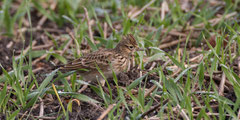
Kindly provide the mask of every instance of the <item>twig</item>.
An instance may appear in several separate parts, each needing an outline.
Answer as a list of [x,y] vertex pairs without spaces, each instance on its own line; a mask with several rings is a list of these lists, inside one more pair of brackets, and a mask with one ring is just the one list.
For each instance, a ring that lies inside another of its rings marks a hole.
[[75,102],[79,105],[77,106],[80,106],[80,101],[77,99],[73,99],[72,102],[76,101]]
[[24,17],[23,16],[22,23],[23,23],[25,27],[29,27],[30,25],[29,21]]
[[[43,100],[39,97],[40,102],[40,106],[39,115],[41,118],[43,116],[44,112]],[[44,119],[40,119],[38,120],[42,120]]]
[[34,60],[32,63],[34,65],[41,60],[47,57],[47,54],[45,54],[40,57]]
[[129,11],[130,10],[128,13],[128,15],[129,17],[133,15],[134,13],[135,12],[136,12],[138,8],[136,6],[134,7],[135,6],[130,7]]
[[213,71],[213,74],[222,74],[224,72],[222,71]]
[[87,90],[88,85],[86,83],[78,92],[78,93],[82,93],[86,88]]
[[[70,39],[66,45],[63,50],[60,54],[62,56],[68,48],[72,43],[73,39]],[[57,64],[58,64],[59,60],[57,58],[54,63]]]
[[[212,76],[212,79],[218,81],[219,83],[222,79],[216,76]],[[225,84],[229,87],[233,86],[232,85],[229,81],[225,81]],[[210,79],[210,75],[209,75],[205,73],[204,76],[205,78]]]
[[98,109],[96,110],[100,109],[98,110],[103,111],[105,110],[100,106],[99,107],[96,103],[92,102],[88,101],[90,102],[86,102],[89,103],[91,105],[92,105]]
[[220,83],[219,91],[219,95],[222,96],[223,96],[224,91],[224,87],[226,79],[225,73],[223,71],[222,78],[222,79]]
[[[57,118],[55,117],[40,116],[34,116],[30,115],[31,118],[41,119],[48,120],[55,120]],[[25,116],[25,112],[24,114],[22,113],[18,113],[18,115]]]
[[170,100],[167,99],[162,102],[164,103],[161,103],[161,102],[156,105],[152,108],[147,111],[141,115],[141,118],[143,118],[147,115],[159,108],[160,106],[165,104]]
[[24,116],[29,112],[27,111],[23,114],[22,115],[20,119],[21,120],[22,120]]
[[157,87],[156,85],[153,85],[146,93],[144,96],[144,98],[145,98],[151,94]]
[[[24,51],[23,49],[23,55],[24,55],[29,51],[30,47],[29,45]],[[37,43],[37,41],[35,39],[32,44],[32,47],[36,45]],[[16,59],[19,58],[20,58],[21,54],[15,57]]]
[[[220,18],[215,18],[208,21],[210,24],[215,25],[221,21],[222,20],[221,16]],[[199,28],[201,28],[205,26],[205,23],[201,23],[193,26],[188,27],[187,30],[191,30],[197,28],[201,27]],[[238,12],[233,12],[231,13],[226,15],[224,18],[225,19],[232,17],[238,14],[236,13]]]
[[112,109],[116,104],[111,104],[113,105],[109,105],[109,107],[102,113],[100,117],[99,116],[97,120],[102,120]]
[[52,117],[42,116],[32,116],[37,119],[52,120],[56,120],[57,118],[56,117]]
[[108,23],[104,22],[104,39],[108,38],[107,37],[107,24]]
[[33,73],[36,73],[44,69],[43,67],[39,67],[37,68],[32,70]]
[[209,2],[211,6],[225,6],[227,4],[223,1],[211,0]]
[[[162,34],[167,33],[170,35],[174,36],[187,37],[187,34],[185,33],[180,32],[175,29],[170,30],[170,31],[167,29],[163,29],[161,32]],[[157,31],[158,29],[154,27],[144,26],[142,29],[149,31]]]
[[[46,15],[42,15],[44,16],[39,20],[37,27],[39,29],[41,29],[41,27],[45,22],[47,20],[47,16]],[[50,6],[50,7],[53,11],[56,7],[57,5],[57,2],[53,1],[53,2]],[[49,11],[48,12],[49,14]]]
[[52,43],[48,43],[50,44],[40,45],[32,47],[32,50],[38,50],[51,47],[53,44]]
[[132,19],[136,17],[140,14],[147,8],[157,0],[151,0],[151,1],[138,11],[133,14],[129,16],[131,20]]
[[179,43],[186,41],[186,38],[182,39],[174,41],[160,45],[159,48],[162,49],[176,45]]
[[162,44],[167,43],[171,41],[173,39],[171,35],[169,35],[167,36],[160,41],[161,43]]
[[[134,94],[136,94],[140,91],[133,89],[130,91]],[[150,89],[145,88],[145,92],[147,95],[149,90],[150,91],[151,87]],[[154,97],[161,98],[163,98],[159,95],[155,94],[154,93]],[[127,89],[125,87],[121,87],[121,86],[119,87],[125,90]],[[147,96],[152,96],[153,94],[150,92],[148,93],[151,93]],[[145,96],[147,97],[146,94]]]
[[194,57],[189,60],[191,62],[195,62],[199,63],[202,59],[203,58],[203,54],[201,54],[199,55]]
[[165,69],[167,65],[171,62],[173,61],[170,59],[169,60],[165,62],[162,66],[162,69]]
[[178,103],[177,106],[178,110],[180,110],[180,112],[181,116],[185,119],[183,120],[190,120],[183,109],[181,107]]
[[35,28],[37,27],[30,29],[29,29],[25,27],[23,28],[21,28],[17,30],[17,32],[21,32],[22,33],[28,31],[36,32],[37,31],[44,32],[45,31],[53,33],[60,33],[58,34],[68,33],[66,31],[59,29],[51,28],[47,28],[41,29],[43,28]]
[[141,78],[143,74],[141,70],[140,70],[139,75]]
[[181,9],[186,12],[189,12],[190,10],[189,0],[181,0],[180,6],[181,4]]
[[165,12],[168,12],[169,10],[168,4],[167,4],[166,0],[164,0],[161,5],[161,20],[164,20],[165,16]]
[[[219,116],[219,113],[205,113],[209,116]],[[199,114],[193,114],[194,117],[199,116]],[[230,116],[232,115],[226,114],[223,115],[226,116]]]
[[85,13],[85,14],[87,21],[89,34],[90,39],[92,42],[93,44],[94,42],[93,33],[91,27],[90,19],[89,18],[87,9],[84,7],[83,6]]
[[12,47],[13,43],[13,41],[11,41],[7,44],[6,48],[8,48],[8,49]]
[[[215,81],[221,82],[222,79],[221,78],[216,76],[212,76],[212,79]],[[232,88],[232,84],[228,81],[226,79],[225,83],[227,87]],[[210,79],[210,75],[206,73],[204,73],[204,78],[206,79]],[[195,74],[197,73],[193,71],[192,73]]]
[[[205,107],[203,106],[199,106],[191,108],[193,109],[193,111],[197,110],[202,109]],[[218,105],[212,105],[209,107],[214,108],[218,108],[220,106]],[[214,91],[213,94],[215,93]]]
[[77,41],[72,32],[69,33],[69,34],[72,39],[76,42],[77,46],[77,54],[80,55],[80,48],[78,43],[77,42]]
[[153,62],[150,68],[149,69],[150,72],[156,65],[156,62]]
[[[48,44],[47,44],[35,46],[32,47],[32,50],[38,50],[51,47],[51,46],[54,44],[50,43]],[[16,51],[16,53],[21,53],[21,50],[17,50],[19,51]]]

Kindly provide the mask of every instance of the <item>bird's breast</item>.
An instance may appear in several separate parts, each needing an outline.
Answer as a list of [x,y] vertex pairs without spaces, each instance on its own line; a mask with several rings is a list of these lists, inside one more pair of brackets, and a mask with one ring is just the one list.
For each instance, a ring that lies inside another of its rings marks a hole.
[[125,57],[120,55],[116,55],[114,59],[113,57],[112,64],[112,65],[114,72],[118,73],[122,72],[127,69],[128,65],[129,59]]

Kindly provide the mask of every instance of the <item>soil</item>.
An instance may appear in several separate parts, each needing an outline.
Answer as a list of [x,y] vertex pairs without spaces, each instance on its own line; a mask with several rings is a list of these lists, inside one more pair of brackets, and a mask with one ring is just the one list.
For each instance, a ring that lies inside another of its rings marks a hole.
[[[30,36],[30,32],[25,32],[24,38],[26,38],[25,42],[21,41],[17,41],[12,38],[2,37],[0,41],[0,62],[4,69],[8,71],[12,71],[12,57],[19,55],[18,51],[20,51],[28,46],[29,46]],[[80,102],[80,105],[77,104],[77,102],[73,102],[73,110],[69,114],[70,119],[77,119],[82,120],[86,119],[95,120],[100,116],[103,111],[104,105],[100,104],[92,104],[85,102]],[[149,71],[146,71],[150,68],[153,62],[149,62],[145,67],[146,70],[144,71],[137,68],[137,66],[131,69],[131,71],[123,73],[117,76],[118,78],[118,83],[120,87],[125,87],[129,85],[136,79],[140,77],[140,72],[145,73]],[[57,100],[56,96],[46,95],[43,100],[44,106],[44,115],[54,119],[58,115],[58,111],[61,110],[61,106]],[[39,85],[45,79],[46,75],[52,71],[56,67],[51,63],[43,59],[33,65],[33,69],[40,67],[45,68],[36,72],[36,77]],[[65,24],[62,28],[58,28],[56,24],[48,20],[47,20],[42,27],[43,30],[49,28],[57,30],[48,32],[53,35],[58,36],[62,34],[67,33],[67,29],[72,29],[71,25]],[[43,31],[37,31],[33,32],[32,39],[37,41],[36,45],[41,45],[45,44],[44,37],[49,39]],[[86,95],[98,101],[103,102],[103,99],[96,94],[89,86],[82,94]],[[38,102],[32,110],[31,115],[28,119],[37,119],[33,116],[38,116],[40,111],[40,102]],[[113,97],[118,95],[114,82],[112,78],[108,79],[110,85],[113,92]],[[154,80],[158,81],[160,77],[156,74],[150,74],[143,80],[146,81]],[[233,92],[227,91],[224,93],[225,97],[226,97],[234,101],[236,100],[236,96]],[[33,29],[38,25],[36,24],[40,18],[38,16],[33,16],[32,21],[33,23]],[[142,86],[144,86],[148,89],[153,86],[153,82],[142,82]],[[64,100],[63,104],[66,108],[70,98],[66,96],[60,98]],[[168,48],[164,48],[163,51],[174,51],[177,45]],[[160,60],[158,61],[153,61],[158,64],[155,66],[162,65],[166,62]],[[19,115],[19,119],[26,112],[22,110]],[[190,58],[198,55],[198,53],[190,54]],[[4,114],[0,115],[0,119],[6,119]],[[82,49],[89,49],[89,47],[83,45]],[[168,70],[164,69],[164,74],[166,75],[168,74]],[[179,46],[184,49],[185,43],[183,43]],[[62,85],[58,80],[55,84]],[[0,76],[4,72],[0,69]],[[104,88],[105,92],[109,92],[107,88]],[[100,32],[94,31],[95,34],[99,34]],[[157,115],[154,112],[149,115]],[[154,100],[153,105],[157,104]],[[218,111],[217,108],[212,111]],[[236,64],[232,65],[236,67]],[[134,109],[133,107],[128,109]],[[32,14],[34,15],[34,10]],[[215,84],[220,84],[219,82]],[[212,104],[217,104],[213,102]],[[34,60],[38,58],[34,58]],[[51,57],[50,60],[51,62]],[[235,71],[238,72],[240,71]],[[200,103],[203,104],[205,103]]]

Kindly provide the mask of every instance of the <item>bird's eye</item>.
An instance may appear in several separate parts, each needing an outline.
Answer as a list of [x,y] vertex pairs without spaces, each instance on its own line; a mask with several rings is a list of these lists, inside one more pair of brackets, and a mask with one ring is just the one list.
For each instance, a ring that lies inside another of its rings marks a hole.
[[131,50],[135,47],[132,46],[128,46],[130,50],[131,48]]

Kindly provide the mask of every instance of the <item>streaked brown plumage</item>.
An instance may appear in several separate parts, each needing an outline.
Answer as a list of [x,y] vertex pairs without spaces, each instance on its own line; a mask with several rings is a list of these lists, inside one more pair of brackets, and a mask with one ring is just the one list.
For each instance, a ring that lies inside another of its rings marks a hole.
[[103,81],[103,78],[99,73],[96,67],[96,65],[98,66],[103,73],[106,78],[108,78],[112,76],[112,70],[117,74],[126,70],[129,64],[130,60],[130,56],[137,50],[138,50],[138,46],[136,41],[132,34],[127,34],[129,35],[124,36],[114,49],[106,49],[93,52],[86,55],[65,65],[59,69],[68,70],[70,70],[86,69],[89,71],[83,71],[79,70],[79,72],[78,72],[84,79],[88,81],[92,81],[96,80],[96,75],[100,81]]

